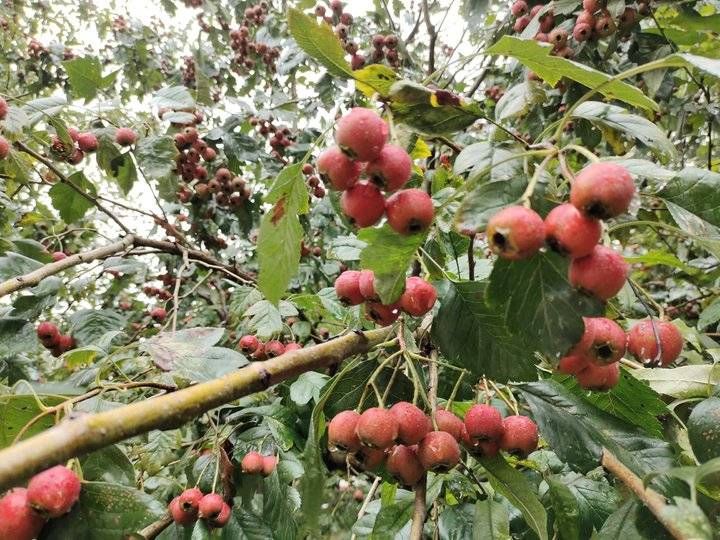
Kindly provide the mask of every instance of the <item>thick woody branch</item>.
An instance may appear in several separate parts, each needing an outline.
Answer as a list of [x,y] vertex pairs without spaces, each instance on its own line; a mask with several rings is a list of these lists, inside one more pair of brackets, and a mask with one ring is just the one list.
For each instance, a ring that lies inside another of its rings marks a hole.
[[69,419],[35,436],[0,451],[0,492],[17,484],[33,474],[67,460],[153,430],[175,429],[206,412],[305,372],[327,367],[340,362],[345,358],[363,353],[386,340],[391,328],[382,328],[360,334],[354,333],[311,347],[291,352],[263,362],[255,362],[223,377],[189,387],[185,389],[104,412]]
[[652,513],[655,517],[676,540],[689,540],[689,537],[670,520],[666,516],[667,503],[664,497],[652,489],[645,487],[642,480],[627,467],[613,454],[608,450],[604,448],[602,458],[602,466],[625,484],[643,503]]

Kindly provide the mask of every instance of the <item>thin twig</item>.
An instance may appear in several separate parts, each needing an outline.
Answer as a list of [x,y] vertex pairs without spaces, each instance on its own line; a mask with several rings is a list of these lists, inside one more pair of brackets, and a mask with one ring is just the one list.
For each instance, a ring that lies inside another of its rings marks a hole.
[[435,71],[435,47],[437,39],[437,33],[431,21],[430,16],[429,8],[427,0],[423,0],[422,5],[423,15],[425,24],[429,37],[429,48],[428,69],[427,71],[428,75],[432,75]]
[[171,525],[173,521],[172,517],[168,513],[162,517],[162,518],[155,522],[149,525],[137,533],[145,540],[151,540],[155,538],[164,531],[167,527]]

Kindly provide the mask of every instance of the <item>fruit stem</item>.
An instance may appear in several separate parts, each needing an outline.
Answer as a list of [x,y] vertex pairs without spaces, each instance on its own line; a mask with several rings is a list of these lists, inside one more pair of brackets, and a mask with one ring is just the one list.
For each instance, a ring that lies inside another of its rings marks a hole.
[[595,163],[600,162],[600,158],[592,152],[586,148],[578,145],[570,144],[561,149],[559,153],[563,154],[570,150],[574,151],[582,155],[587,158],[590,162]]
[[542,173],[546,168],[550,161],[557,155],[558,151],[557,149],[553,149],[553,151],[545,157],[541,163],[537,166],[533,175],[530,180],[526,189],[522,195],[519,202],[527,208],[531,208],[531,198],[537,185],[539,179]]

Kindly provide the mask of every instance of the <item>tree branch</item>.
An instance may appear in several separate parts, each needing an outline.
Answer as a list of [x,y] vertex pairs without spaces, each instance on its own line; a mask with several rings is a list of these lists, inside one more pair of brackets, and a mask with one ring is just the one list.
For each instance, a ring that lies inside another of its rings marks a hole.
[[432,75],[435,71],[435,47],[437,39],[437,33],[431,21],[430,17],[428,1],[427,0],[423,0],[422,9],[426,28],[429,35],[429,48],[428,71],[427,69],[428,75]]
[[154,522],[138,532],[138,535],[145,540],[151,540],[155,538],[161,534],[165,529],[173,523],[172,517],[168,514],[162,517],[162,518],[155,522]]
[[603,449],[602,462],[602,466],[614,475],[626,485],[643,503],[653,514],[656,518],[676,540],[688,540],[688,537],[680,530],[676,526],[671,520],[667,519],[665,511],[668,506],[664,497],[650,488],[645,488],[643,481],[627,467],[613,454],[607,449]]
[[303,373],[336,364],[348,357],[363,353],[386,340],[391,328],[381,328],[360,334],[352,333],[325,343],[291,352],[266,361],[256,362],[223,377],[189,387],[175,392],[96,414],[91,414],[67,420],[35,436],[0,451],[0,492],[17,484],[29,476],[54,465],[123,440],[157,429],[165,430],[177,428],[205,412]]

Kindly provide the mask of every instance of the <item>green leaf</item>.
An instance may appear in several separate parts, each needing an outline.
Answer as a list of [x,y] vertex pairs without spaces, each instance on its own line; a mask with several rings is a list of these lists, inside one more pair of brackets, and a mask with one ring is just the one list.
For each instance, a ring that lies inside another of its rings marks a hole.
[[720,384],[720,365],[700,364],[698,365],[690,365],[667,369],[659,369],[645,368],[633,370],[632,374],[642,381],[646,381],[653,390],[660,394],[667,395],[679,399],[683,399],[699,397],[709,397],[714,386]]
[[82,467],[83,479],[86,481],[96,481],[133,486],[135,485],[135,473],[133,465],[123,451],[117,445],[111,445],[81,457],[80,462]]
[[275,472],[264,480],[263,491],[263,521],[273,529],[273,538],[277,540],[295,540],[297,536],[297,524],[294,518],[300,506],[300,497],[295,488],[279,481],[279,475]]
[[582,536],[580,520],[580,511],[578,502],[568,487],[563,482],[553,477],[549,477],[547,483],[549,488],[548,492],[554,515],[556,529],[561,540],[579,540],[582,538],[588,538],[587,534]]
[[673,523],[683,537],[695,540],[711,540],[714,538],[713,529],[710,522],[705,514],[697,504],[687,499],[680,497],[673,497],[674,504],[669,504],[664,507],[662,513],[663,517]]
[[153,103],[159,108],[165,108],[178,110],[187,109],[194,109],[196,105],[195,101],[189,91],[185,86],[176,86],[172,87],[165,87],[154,94],[153,99]]
[[486,282],[455,282],[439,292],[440,308],[432,327],[432,339],[446,358],[451,362],[468,369],[478,376],[484,375],[499,382],[536,380],[537,376],[533,351],[527,347],[521,337],[513,337],[505,325],[502,314],[486,305],[485,300]]
[[614,80],[608,75],[581,63],[555,56],[551,56],[552,46],[546,45],[531,39],[522,39],[506,35],[486,51],[490,54],[509,56],[515,58],[552,86],[556,85],[564,76],[591,89],[595,89],[606,98],[618,100],[645,109],[659,111],[659,105],[643,94],[641,90],[619,80]]
[[34,326],[24,319],[14,318],[0,318],[0,356],[14,355],[16,353],[21,353],[36,349],[38,344]]
[[597,540],[668,540],[672,538],[664,528],[642,504],[636,499],[629,499],[609,517],[598,533]]
[[541,86],[532,83],[528,81],[524,81],[507,89],[495,106],[495,118],[498,122],[506,119],[525,115],[533,106],[541,103],[547,98],[544,90]]
[[296,273],[299,266],[300,256],[300,247],[303,236],[303,231],[294,208],[286,208],[282,200],[271,210],[264,215],[258,236],[258,246],[257,250],[260,270],[258,280],[258,286],[267,299],[276,304],[284,293],[291,279]]
[[533,413],[533,417],[538,424],[543,437],[562,460],[582,471],[592,470],[599,465],[603,448],[607,448],[628,467],[641,477],[652,471],[663,471],[671,468],[674,464],[674,457],[671,445],[661,440],[640,435],[634,427],[604,412],[571,393],[556,381],[545,380],[538,382],[523,384],[520,388]]
[[28,125],[32,126],[40,121],[48,120],[48,118],[61,112],[68,104],[67,98],[63,95],[44,98],[40,98],[26,102],[23,109],[28,119]]
[[[720,78],[720,60],[705,57],[687,53],[683,54],[678,54],[670,58],[679,58],[687,65],[691,66],[707,73],[717,78]],[[706,17],[701,18],[706,20]]]
[[511,467],[500,454],[492,458],[485,457],[478,460],[485,470],[491,485],[502,495],[508,499],[522,514],[530,528],[537,534],[540,540],[548,539],[546,512],[539,499],[535,489],[522,473]]
[[503,208],[514,204],[521,198],[526,186],[526,180],[520,176],[508,181],[495,181],[482,184],[468,193],[463,200],[455,218],[455,228],[462,233],[473,234],[484,229],[492,216]]
[[410,235],[400,235],[386,224],[379,228],[362,228],[358,234],[358,239],[368,245],[361,251],[360,264],[362,268],[372,270],[375,274],[375,286],[381,300],[385,304],[390,304],[397,300],[404,290],[405,282],[408,269],[419,247],[423,245],[426,237],[425,233]]
[[224,334],[224,330],[220,328],[197,327],[173,332],[162,332],[141,343],[140,349],[150,354],[155,364],[165,370],[171,370],[182,357],[199,358],[206,354],[214,345],[218,343]]
[[282,317],[278,308],[270,302],[266,300],[262,300],[255,303],[243,313],[243,317],[250,317],[249,326],[249,330],[253,331],[259,337],[263,339],[268,339],[282,332]]
[[7,280],[33,271],[43,266],[44,265],[36,260],[20,254],[12,252],[7,252],[4,256],[0,257],[0,280]]
[[693,167],[686,167],[677,172],[676,176],[657,194],[664,199],[691,212],[712,225],[720,227],[720,173],[710,171]]
[[283,169],[273,182],[268,193],[265,197],[265,201],[269,203],[279,203],[282,199],[289,208],[295,208],[299,213],[304,214],[309,211],[308,192],[304,177],[301,172],[302,164],[294,164]]
[[509,517],[507,508],[501,503],[488,498],[480,501],[475,504],[475,514],[473,526],[475,533],[472,537],[475,540],[511,540]]
[[175,159],[178,153],[172,137],[168,135],[145,137],[135,145],[134,153],[139,167],[145,176],[151,179],[159,179],[171,174],[175,167]]
[[583,316],[600,315],[604,309],[601,302],[574,289],[567,281],[568,259],[549,251],[523,261],[508,261],[500,258],[493,267],[487,291],[487,304],[501,314],[510,333],[524,338],[527,343],[548,356],[555,358],[565,354],[579,340],[584,331]]
[[129,153],[123,153],[113,160],[111,166],[114,172],[113,176],[117,181],[122,193],[126,195],[129,193],[137,179],[137,173],[134,161]]
[[616,105],[594,101],[588,101],[581,104],[573,111],[572,116],[578,118],[582,118],[609,128],[623,132],[636,139],[644,145],[661,153],[673,156],[677,153],[676,148],[659,127],[642,116],[632,114],[623,108]]
[[245,356],[237,351],[228,348],[218,347],[211,347],[198,354],[191,354],[181,356],[175,360],[173,368],[173,374],[195,382],[202,382],[218,378],[242,367],[249,363]]
[[703,310],[700,314],[697,325],[697,329],[701,331],[713,325],[717,324],[720,320],[720,299],[716,299],[703,309]]
[[95,540],[117,540],[135,532],[156,521],[166,513],[166,507],[157,500],[143,492],[129,487],[102,482],[84,482],[79,499],[70,513],[60,518],[51,520],[44,528],[42,539],[47,540],[65,540],[69,538],[91,538]]
[[100,62],[98,58],[92,57],[79,57],[63,62],[63,65],[67,74],[72,92],[75,97],[85,99],[86,103],[96,97],[98,90],[107,85],[103,79]]
[[580,387],[575,377],[567,376],[559,376],[558,378],[563,385],[577,395],[583,397],[598,408],[642,429],[649,435],[659,438],[663,437],[663,427],[657,417],[670,413],[667,407],[658,394],[649,386],[631,375],[626,369],[622,368],[620,380],[617,385],[607,392],[588,392]]
[[345,54],[341,42],[334,32],[331,26],[324,22],[319,22],[313,17],[308,16],[297,9],[291,7],[288,11],[288,26],[290,33],[302,50],[314,59],[319,61],[328,71],[331,75],[345,79],[352,78],[353,74],[351,67],[345,59]]
[[299,406],[307,405],[312,400],[319,401],[321,391],[328,381],[328,376],[323,374],[312,371],[301,374],[290,386],[290,399]]
[[[42,412],[35,396],[31,395],[7,395],[0,395],[0,449],[10,446],[23,427]],[[26,439],[51,427],[56,423],[53,415],[45,415],[27,429],[22,438]],[[37,396],[46,407],[58,405],[66,399],[59,396]]]
[[353,77],[356,81],[357,88],[367,96],[371,98],[373,94],[377,93],[381,96],[385,97],[389,96],[392,85],[399,80],[399,76],[389,67],[381,64],[372,64],[359,70],[353,71]]
[[[53,206],[59,213],[62,220],[69,224],[71,224],[81,219],[94,204],[64,182],[58,182],[50,188],[49,193]],[[94,197],[96,194],[96,190],[93,184],[84,176],[83,172],[79,171],[67,178],[82,191]]]
[[71,326],[70,332],[80,345],[92,345],[103,337],[107,332],[124,329],[126,323],[126,319],[116,311],[104,309],[100,310],[86,309],[73,313],[69,318]]

